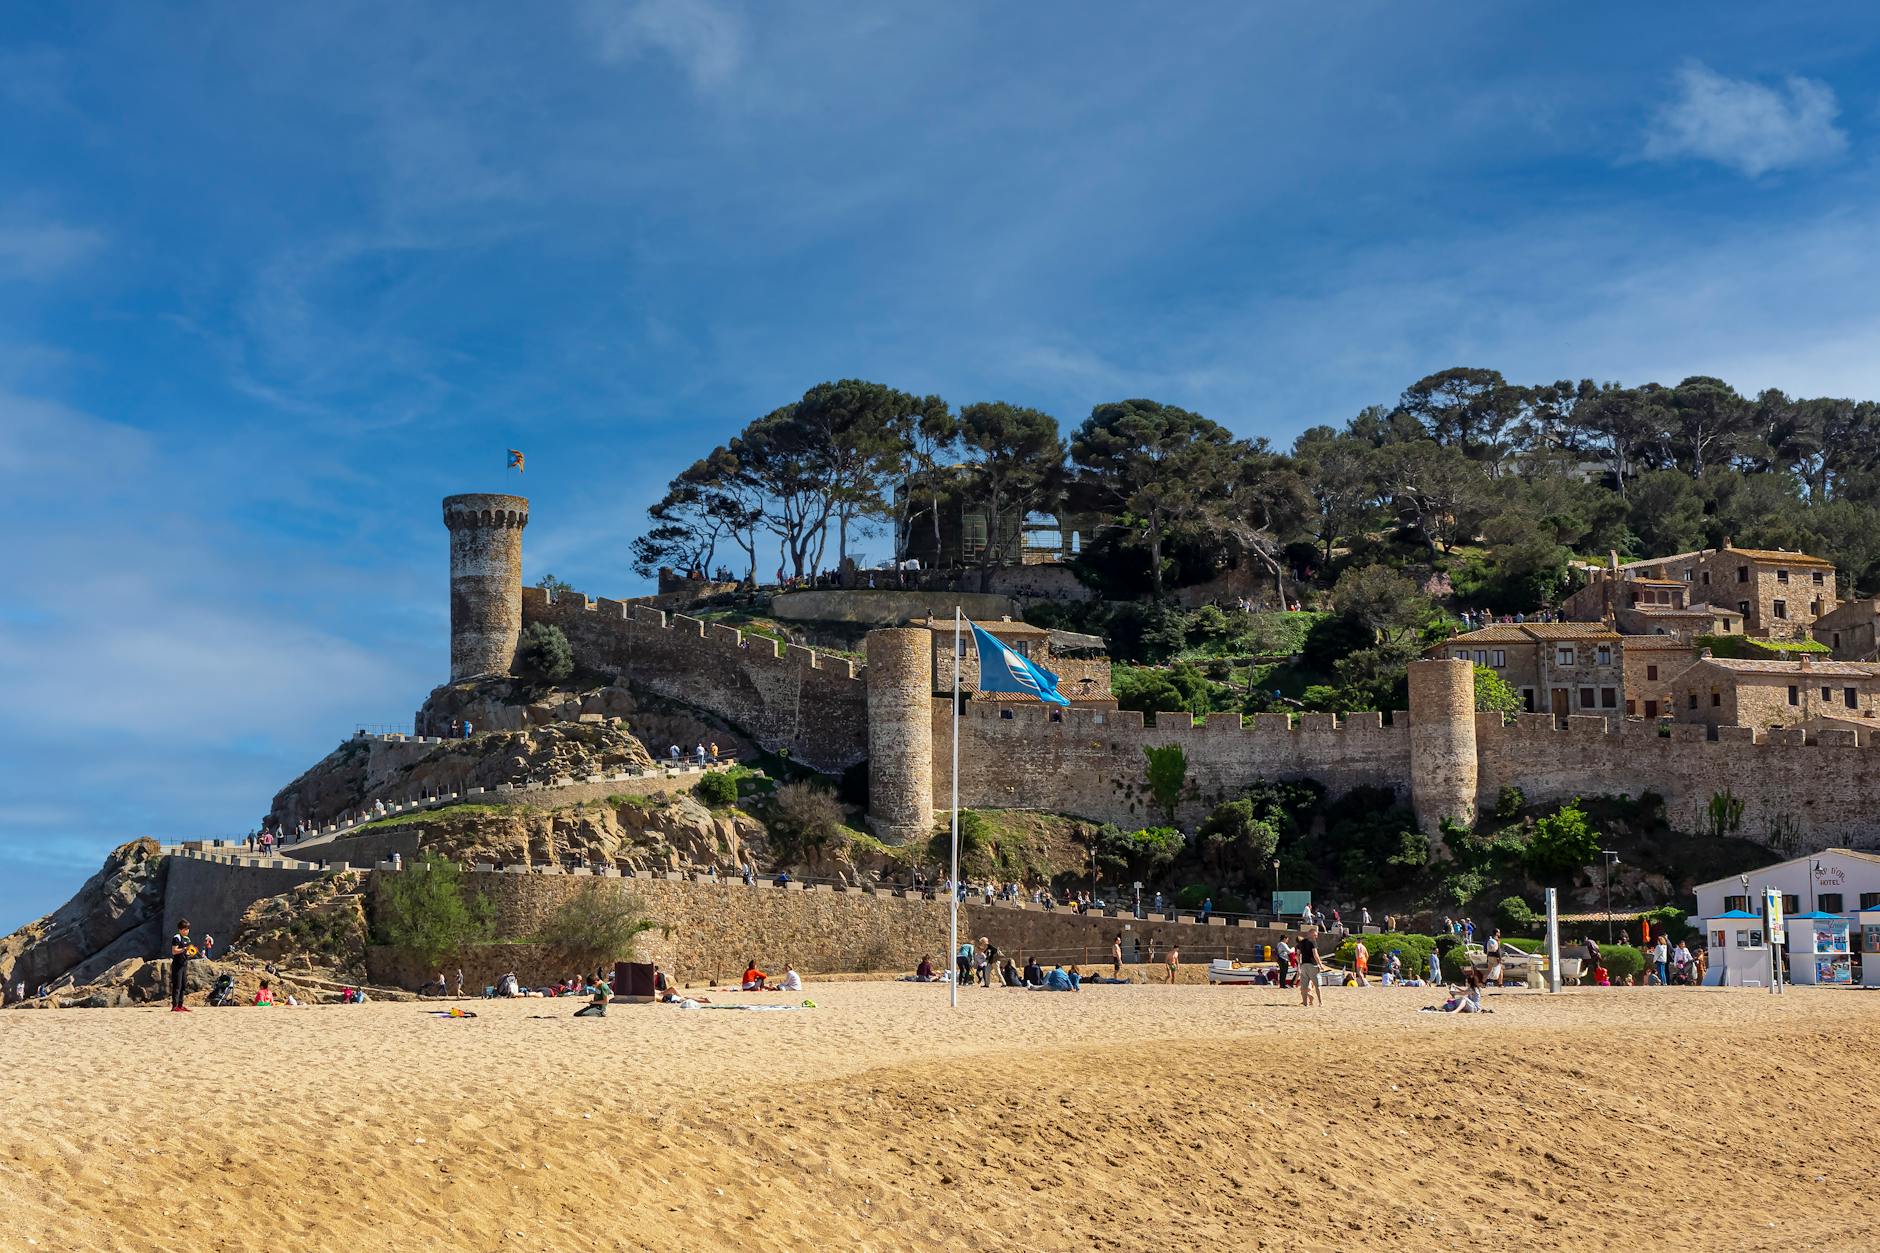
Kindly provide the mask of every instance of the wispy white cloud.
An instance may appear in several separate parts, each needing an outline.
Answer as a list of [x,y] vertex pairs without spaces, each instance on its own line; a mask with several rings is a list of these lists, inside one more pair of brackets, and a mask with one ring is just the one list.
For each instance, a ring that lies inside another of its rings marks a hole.
[[596,41],[596,54],[605,62],[622,62],[658,52],[674,60],[700,90],[719,89],[732,81],[745,64],[750,35],[739,11],[714,0],[636,0],[625,4],[596,0],[584,8],[585,23]]
[[1644,155],[1650,159],[1664,160],[1691,157],[1712,161],[1754,178],[1769,171],[1829,160],[1846,151],[1848,138],[1836,123],[1839,107],[1834,91],[1821,81],[1795,76],[1787,77],[1782,91],[1752,80],[1730,78],[1694,61],[1676,71],[1675,94],[1657,113],[1647,133]]
[[105,244],[105,234],[93,229],[57,222],[27,222],[23,223],[0,223],[0,280],[44,280],[89,257]]

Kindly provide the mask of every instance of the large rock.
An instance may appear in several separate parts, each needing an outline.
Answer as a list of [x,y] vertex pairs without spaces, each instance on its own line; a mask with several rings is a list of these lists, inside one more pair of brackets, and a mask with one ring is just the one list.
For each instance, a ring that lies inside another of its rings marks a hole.
[[108,856],[103,866],[59,909],[0,940],[0,981],[10,984],[22,980],[29,989],[71,973],[80,984],[127,958],[156,956],[162,941],[160,934],[167,860],[158,856],[158,842],[145,838],[121,845]]
[[435,744],[356,737],[347,741],[277,794],[271,806],[270,822],[293,829],[303,820],[318,826],[364,811],[379,800],[389,805],[431,794],[459,792],[474,786],[492,790],[502,784],[525,786],[547,784],[555,780],[649,768],[653,763],[645,746],[620,723],[569,720],[513,730],[481,730],[470,738]]

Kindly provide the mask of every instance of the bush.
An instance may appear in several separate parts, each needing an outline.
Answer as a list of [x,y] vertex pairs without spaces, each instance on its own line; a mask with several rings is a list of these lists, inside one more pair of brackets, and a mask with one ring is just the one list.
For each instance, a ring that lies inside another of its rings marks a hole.
[[713,772],[705,775],[695,786],[695,793],[704,804],[711,807],[722,807],[734,804],[738,797],[739,789],[737,780],[726,772]]
[[[959,858],[963,879],[967,865],[978,856],[990,850],[993,843],[994,831],[991,822],[982,814],[972,809],[961,809],[958,820]],[[928,846],[929,859],[936,865],[949,868],[952,854],[952,826],[950,822],[932,837]]]
[[1181,889],[1174,897],[1174,907],[1181,909],[1199,909],[1205,900],[1213,896],[1214,892],[1210,886],[1203,884],[1191,884]]
[[562,682],[574,673],[574,658],[572,649],[565,635],[558,626],[548,623],[536,622],[528,625],[520,634],[517,652],[517,669],[520,677],[534,685],[547,685]]
[[832,793],[810,782],[793,782],[780,787],[772,797],[766,812],[766,825],[774,847],[786,857],[811,856],[817,854],[841,832],[846,814]]
[[488,942],[494,937],[494,911],[490,901],[466,887],[457,863],[427,853],[400,873],[378,877],[381,884],[376,911],[379,931],[389,944],[429,968],[471,946]]
[[1645,969],[1645,956],[1637,946],[1608,944],[1601,946],[1601,963],[1607,970],[1613,983],[1628,982]]
[[1600,833],[1591,829],[1585,813],[1576,801],[1562,806],[1556,813],[1537,820],[1535,833],[1524,854],[1524,862],[1530,874],[1539,881],[1563,877],[1597,860],[1600,848]]
[[1474,689],[1475,709],[1480,712],[1497,712],[1506,716],[1520,713],[1524,707],[1519,694],[1493,670],[1477,664],[1474,668]]
[[1544,948],[1546,943],[1543,939],[1503,936],[1502,941],[1503,946],[1516,949],[1529,954],[1540,953]]
[[1500,819],[1507,820],[1518,816],[1526,804],[1524,792],[1516,785],[1504,785],[1500,789],[1494,811],[1494,816]]
[[1171,824],[1185,784],[1188,764],[1184,749],[1178,743],[1160,746],[1145,746],[1147,785],[1151,796]]
[[1211,871],[1225,874],[1232,868],[1261,867],[1271,859],[1278,845],[1279,833],[1274,824],[1259,816],[1253,798],[1244,797],[1218,806],[1200,828],[1198,835],[1203,855]]
[[1537,914],[1524,898],[1515,895],[1502,899],[1496,910],[1498,920],[1503,928],[1509,930],[1527,930],[1535,926],[1538,920]]
[[614,885],[599,881],[589,881],[553,910],[530,938],[532,942],[548,947],[584,969],[631,958],[637,937],[655,925],[642,915],[639,904]]
[[[1406,975],[1415,974],[1420,977],[1427,969],[1429,955],[1435,947],[1435,938],[1423,935],[1396,933],[1361,937],[1368,949],[1370,969],[1375,972],[1381,969],[1391,951],[1398,951]],[[1354,958],[1357,937],[1346,938],[1332,959],[1338,964],[1348,967]]]

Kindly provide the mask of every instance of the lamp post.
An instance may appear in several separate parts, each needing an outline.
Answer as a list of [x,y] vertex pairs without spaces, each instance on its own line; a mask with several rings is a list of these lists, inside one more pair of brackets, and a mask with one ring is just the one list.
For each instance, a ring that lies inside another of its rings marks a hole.
[[1142,916],[1141,896],[1143,884],[1138,880],[1133,882],[1134,900],[1134,914],[1139,920]]
[[1618,864],[1619,858],[1615,850],[1601,849],[1605,906],[1609,944],[1613,943],[1613,919],[1611,911],[1610,884],[1610,873],[1612,866]]
[[1819,860],[1811,860],[1810,875],[1810,913],[1817,912],[1816,897],[1819,876],[1825,871]]
[[1278,901],[1280,860],[1276,857],[1271,862],[1274,882],[1272,906],[1276,924],[1280,916],[1280,906]]

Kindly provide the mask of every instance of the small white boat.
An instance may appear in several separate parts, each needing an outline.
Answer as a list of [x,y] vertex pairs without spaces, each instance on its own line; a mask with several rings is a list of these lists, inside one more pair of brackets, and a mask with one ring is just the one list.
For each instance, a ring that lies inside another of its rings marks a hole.
[[1274,967],[1272,963],[1245,964],[1224,958],[1211,960],[1207,973],[1207,981],[1211,984],[1248,985],[1267,982]]

